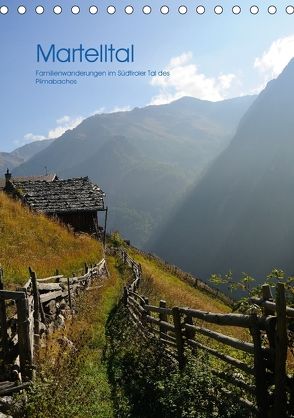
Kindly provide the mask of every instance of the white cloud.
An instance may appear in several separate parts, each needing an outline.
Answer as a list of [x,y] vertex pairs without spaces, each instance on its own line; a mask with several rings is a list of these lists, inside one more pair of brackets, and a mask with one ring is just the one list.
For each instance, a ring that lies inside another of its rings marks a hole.
[[101,114],[106,112],[106,108],[105,107],[101,107],[93,111],[90,115],[91,116],[98,115],[96,114]]
[[48,139],[52,139],[57,138],[63,134],[66,130],[73,129],[81,123],[84,118],[80,116],[76,117],[71,117],[66,115],[56,120],[58,121],[56,121],[57,126],[49,131],[47,137]]
[[70,116],[66,115],[56,120],[56,123],[59,125],[61,125],[69,123],[71,119]]
[[263,76],[263,81],[259,87],[255,88],[255,91],[258,92],[265,87],[266,83],[270,80],[277,77],[283,70],[289,62],[294,56],[294,35],[293,35],[275,40],[265,52],[259,57],[255,58],[254,64],[254,68],[258,69]]
[[24,135],[24,138],[26,142],[31,142],[38,141],[46,139],[46,137],[42,135],[35,135],[31,133],[27,133],[29,134]]
[[[47,135],[43,135],[30,133],[25,134],[22,141],[14,141],[18,145],[22,145],[31,142],[48,139],[54,139],[59,137],[68,130],[73,129],[81,123],[85,118],[81,116],[72,117],[68,115],[64,115],[56,120],[56,125],[54,128],[50,129]],[[88,116],[93,116],[97,114],[107,113],[111,113],[127,111],[131,110],[131,106],[118,106],[108,111],[103,107],[97,109]]]
[[90,116],[102,114],[107,114],[121,112],[129,111],[132,109],[131,106],[126,105],[124,106],[116,106],[113,108],[109,110],[108,111],[105,107],[101,107],[96,110],[93,112],[92,112]]
[[18,144],[23,144],[31,142],[49,139],[53,139],[57,138],[62,135],[65,131],[69,129],[73,129],[81,123],[84,118],[80,116],[76,117],[71,117],[67,115],[64,115],[56,120],[56,125],[54,128],[50,129],[47,135],[42,135],[38,134],[28,133],[24,135],[23,141],[17,141]]
[[170,102],[184,96],[190,96],[205,100],[218,101],[228,97],[230,92],[228,92],[236,78],[236,74],[220,74],[214,77],[209,77],[199,71],[198,66],[192,62],[193,56],[191,52],[185,52],[179,56],[172,58],[167,66],[164,70],[169,72],[171,76],[157,76],[151,79],[151,85],[154,86],[159,87],[159,93],[151,99],[151,104],[162,104]]
[[129,106],[117,106],[115,107],[111,110],[108,112],[106,113],[112,113],[123,112],[130,111],[131,109],[131,107]]

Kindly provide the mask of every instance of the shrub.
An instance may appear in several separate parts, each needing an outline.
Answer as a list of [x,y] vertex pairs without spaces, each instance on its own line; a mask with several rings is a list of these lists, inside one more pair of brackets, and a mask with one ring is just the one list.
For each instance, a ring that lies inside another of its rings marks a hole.
[[239,396],[237,392],[227,397],[221,390],[223,384],[210,370],[207,359],[202,357],[189,358],[184,371],[179,371],[177,364],[164,354],[163,347],[159,341],[155,339],[145,341],[130,322],[125,308],[120,306],[117,313],[112,318],[107,327],[108,343],[107,355],[109,379],[113,386],[113,397],[116,416],[120,417],[143,418],[204,418],[219,417],[228,418],[248,416],[248,412],[243,411],[236,401]]

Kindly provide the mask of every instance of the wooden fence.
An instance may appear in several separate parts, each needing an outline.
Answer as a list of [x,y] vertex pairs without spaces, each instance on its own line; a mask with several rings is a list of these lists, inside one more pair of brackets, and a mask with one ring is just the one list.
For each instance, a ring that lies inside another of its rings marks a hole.
[[[141,266],[137,263],[123,250],[119,250],[120,258],[133,270],[134,280],[130,285],[124,288],[124,300],[133,323],[137,326],[144,338],[157,336],[164,345],[166,353],[176,360],[181,370],[184,368],[188,352],[194,355],[201,351],[218,360],[218,368],[212,369],[213,373],[226,383],[222,391],[230,394],[229,386],[241,388],[242,394],[240,401],[253,416],[283,418],[294,416],[294,384],[293,377],[288,376],[286,368],[288,348],[288,336],[289,330],[293,325],[294,309],[286,306],[285,291],[283,283],[278,283],[276,287],[276,298],[274,302],[268,285],[263,285],[263,294],[261,298],[256,298],[252,301],[263,309],[262,314],[214,313],[183,307],[167,307],[165,301],[160,301],[159,306],[151,305],[146,297],[140,295],[138,291],[142,277]],[[236,329],[247,336],[243,340],[227,335],[225,331],[219,333],[219,328],[224,329],[233,326],[236,334]],[[218,330],[212,329],[217,326]]]
[[73,313],[75,296],[81,291],[93,289],[91,285],[96,278],[103,277],[108,275],[105,259],[102,259],[98,264],[88,267],[85,263],[85,271],[83,275],[67,278],[57,273],[53,276],[37,280],[36,273],[29,268],[30,278],[26,284],[15,291],[3,290],[3,270],[0,269],[0,329],[1,333],[0,350],[0,369],[2,381],[0,381],[0,397],[21,390],[29,385],[34,374],[34,359],[40,344],[40,336],[45,336],[64,323],[65,317]]

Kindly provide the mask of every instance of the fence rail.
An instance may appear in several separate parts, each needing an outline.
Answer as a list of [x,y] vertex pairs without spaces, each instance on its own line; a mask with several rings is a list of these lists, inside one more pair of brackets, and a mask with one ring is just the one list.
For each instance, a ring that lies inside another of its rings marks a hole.
[[[152,336],[158,337],[165,347],[167,352],[178,362],[180,369],[185,368],[187,348],[196,356],[199,351],[204,351],[224,364],[226,369],[230,366],[231,373],[221,369],[212,371],[227,384],[222,389],[228,394],[228,384],[241,389],[244,393],[240,402],[258,417],[276,417],[283,418],[294,416],[294,382],[293,377],[288,376],[286,370],[289,324],[293,323],[294,309],[286,306],[284,284],[278,283],[276,289],[276,301],[273,301],[269,286],[263,285],[262,298],[255,298],[251,301],[263,308],[263,314],[215,313],[184,307],[167,307],[165,300],[160,302],[158,307],[150,304],[148,299],[138,292],[143,277],[141,265],[135,262],[122,248],[118,252],[122,261],[132,269],[133,275],[133,282],[124,289],[124,302],[127,307],[132,321],[138,328],[142,336],[146,339]],[[226,334],[227,327],[234,327],[246,333],[246,341]],[[212,328],[218,326],[217,330],[209,328],[211,323]],[[241,351],[246,354],[238,356]],[[219,328],[224,329],[221,333]]]
[[94,280],[109,275],[104,257],[98,264],[88,267],[85,263],[85,271],[83,275],[66,278],[62,275],[58,274],[45,278],[38,279],[35,272],[29,268],[30,279],[15,291],[3,290],[3,270],[1,270],[0,279],[0,367],[2,382],[0,380],[0,395],[12,393],[22,389],[31,381],[34,375],[34,361],[40,345],[40,338],[45,336],[59,326],[63,326],[65,318],[73,313],[74,301],[80,291],[89,289]]

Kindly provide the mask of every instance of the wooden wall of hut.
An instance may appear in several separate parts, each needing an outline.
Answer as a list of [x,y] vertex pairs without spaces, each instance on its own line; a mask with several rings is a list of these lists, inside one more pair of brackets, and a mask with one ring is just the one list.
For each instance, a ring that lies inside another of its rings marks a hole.
[[79,232],[92,233],[96,232],[94,220],[98,220],[96,211],[80,211],[78,212],[65,212],[57,213],[56,215],[59,220],[65,224],[72,226],[75,232]]

